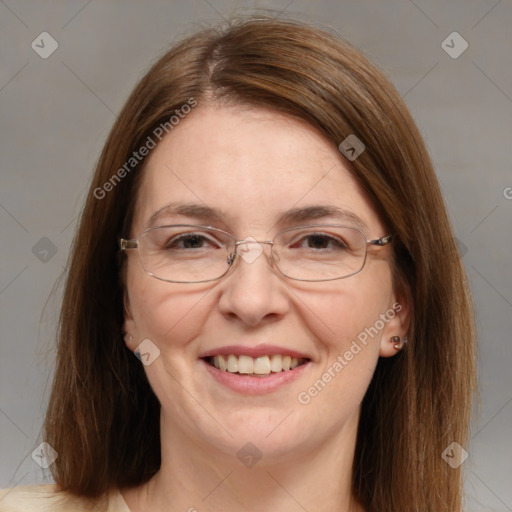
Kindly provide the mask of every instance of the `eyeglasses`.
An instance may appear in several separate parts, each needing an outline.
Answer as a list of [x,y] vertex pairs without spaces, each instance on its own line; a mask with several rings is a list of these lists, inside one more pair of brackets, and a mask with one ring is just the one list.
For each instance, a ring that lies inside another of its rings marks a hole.
[[271,245],[271,262],[284,276],[294,280],[315,282],[342,279],[361,272],[366,260],[368,245],[377,246],[387,246],[392,240],[392,235],[369,241],[365,234],[356,228],[339,225],[309,225],[286,229],[278,233],[272,241],[257,241],[251,237],[239,242],[228,232],[209,226],[179,224],[148,228],[136,239],[119,239],[121,251],[137,249],[140,261],[145,272],[159,280],[178,283],[198,283],[219,280],[234,266],[235,260],[239,257],[252,264],[263,252],[263,245]]

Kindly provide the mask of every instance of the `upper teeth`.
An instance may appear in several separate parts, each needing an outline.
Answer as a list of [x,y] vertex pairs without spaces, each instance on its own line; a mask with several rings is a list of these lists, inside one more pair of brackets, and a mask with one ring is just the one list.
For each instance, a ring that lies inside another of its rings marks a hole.
[[296,368],[299,364],[299,359],[285,354],[285,356],[277,354],[270,356],[263,356],[255,358],[245,355],[236,356],[237,355],[218,355],[213,357],[213,365],[217,368],[223,371],[227,371],[232,373],[251,374],[264,375],[276,372],[284,371]]

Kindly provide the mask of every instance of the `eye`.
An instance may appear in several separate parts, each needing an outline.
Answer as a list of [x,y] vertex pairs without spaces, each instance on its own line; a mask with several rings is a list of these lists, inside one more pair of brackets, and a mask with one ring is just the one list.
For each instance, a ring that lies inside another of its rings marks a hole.
[[169,250],[178,249],[200,249],[210,247],[218,248],[221,244],[210,237],[196,233],[179,234],[171,238],[165,243],[164,248]]
[[[341,239],[322,233],[311,233],[301,238],[298,242],[299,248],[314,249],[324,249],[343,250],[348,249],[348,245]],[[297,243],[293,244],[297,246]]]

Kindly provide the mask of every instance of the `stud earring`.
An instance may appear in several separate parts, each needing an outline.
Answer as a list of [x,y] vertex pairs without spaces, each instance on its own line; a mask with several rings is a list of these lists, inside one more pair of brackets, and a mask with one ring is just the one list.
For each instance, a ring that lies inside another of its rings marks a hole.
[[399,336],[394,336],[390,338],[390,342],[394,344],[393,345],[394,349],[398,351],[402,349],[407,342],[407,338],[405,336],[402,340]]

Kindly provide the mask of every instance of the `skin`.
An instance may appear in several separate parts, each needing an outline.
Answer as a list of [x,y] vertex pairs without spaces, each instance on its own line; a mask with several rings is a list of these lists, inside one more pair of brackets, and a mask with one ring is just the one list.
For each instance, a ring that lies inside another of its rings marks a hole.
[[[143,272],[135,250],[127,252],[125,325],[127,346],[133,351],[147,337],[160,349],[160,356],[144,370],[161,404],[162,468],[147,484],[121,491],[132,512],[144,511],[304,511],[364,511],[352,496],[350,481],[360,406],[379,358],[396,355],[391,336],[406,336],[410,311],[392,285],[391,247],[368,248],[367,260],[362,272],[342,280],[311,283],[288,280],[269,264],[270,248],[264,245],[264,253],[250,265],[239,258],[234,269],[217,282],[194,284],[179,284],[160,281]],[[321,204],[339,206],[357,215],[367,226],[367,239],[374,239],[388,234],[371,202],[352,175],[349,164],[334,145],[306,123],[260,108],[200,104],[152,152],[147,162],[131,232],[134,239],[148,227],[149,216],[172,201],[193,202],[223,209],[224,218],[212,224],[233,234],[239,241],[251,236],[258,240],[271,240],[283,227],[275,224],[280,213],[291,208]],[[265,396],[245,396],[219,385],[206,370],[198,354],[212,348],[239,343],[280,345],[307,353],[312,361],[298,379]],[[311,386],[349,348],[353,340],[397,302],[403,307],[306,406],[298,402],[297,395]],[[253,468],[246,468],[235,455],[249,441],[264,455]],[[159,219],[158,225],[174,223],[203,224],[205,219],[169,216]],[[325,223],[338,221],[326,218]]]

